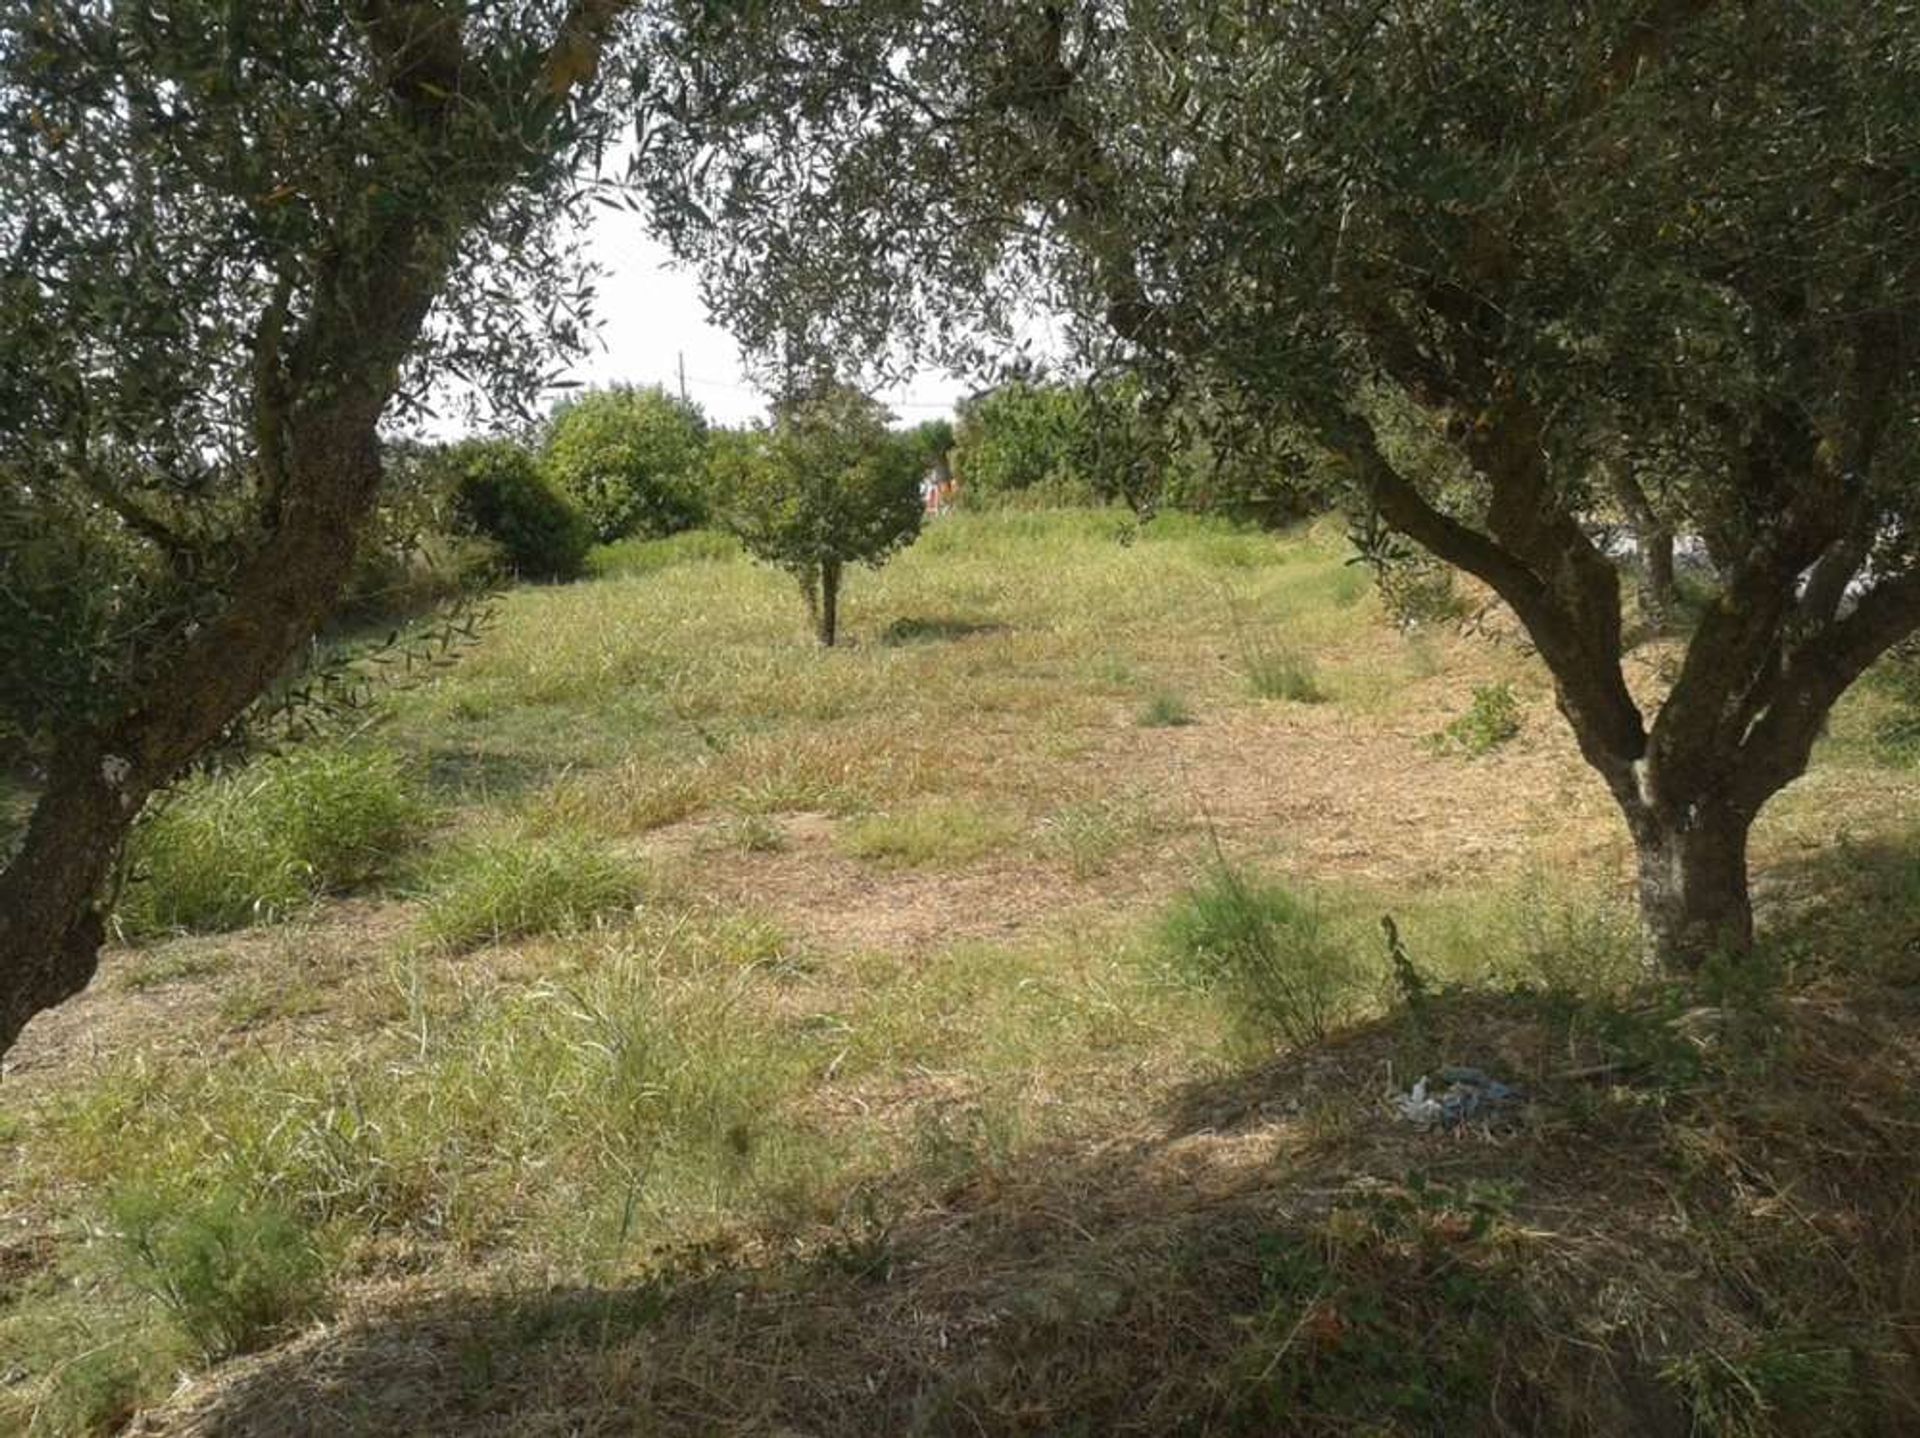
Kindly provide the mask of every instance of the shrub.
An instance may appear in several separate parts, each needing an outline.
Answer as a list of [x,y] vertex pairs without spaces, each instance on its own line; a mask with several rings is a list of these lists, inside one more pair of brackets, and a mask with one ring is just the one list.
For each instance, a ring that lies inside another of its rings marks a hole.
[[115,917],[124,931],[136,935],[173,931],[215,931],[279,917],[322,894],[349,889],[371,881],[416,837],[428,813],[393,753],[360,748],[307,748],[260,761],[233,775],[191,781],[173,794],[137,829],[130,848],[133,878]]
[[1517,736],[1521,728],[1521,717],[1518,702],[1509,684],[1502,682],[1475,688],[1468,709],[1445,727],[1431,742],[1437,751],[1455,751],[1471,757],[1483,756]]
[[451,499],[456,521],[466,530],[498,543],[506,563],[519,575],[534,580],[563,580],[577,577],[583,569],[591,537],[585,520],[570,500],[547,479],[535,457],[524,448],[509,441],[471,440],[448,449],[442,460],[450,471]]
[[596,539],[607,543],[627,536],[662,537],[696,526],[705,510],[701,492],[708,428],[700,409],[655,387],[620,387],[587,393],[560,405],[553,414],[544,451],[549,475],[582,511]]
[[1314,907],[1282,887],[1256,883],[1225,864],[1217,864],[1202,882],[1179,897],[1161,922],[1160,948],[1180,976],[1224,1000],[1236,1025],[1251,1039],[1298,1045],[1322,1039],[1349,1010],[1361,970],[1349,946],[1329,930]]
[[270,1205],[249,1206],[227,1191],[199,1199],[168,1199],[148,1190],[123,1193],[112,1206],[117,1242],[116,1263],[125,1279],[155,1297],[184,1337],[209,1359],[256,1350],[292,1325],[321,1311],[325,1297],[325,1265],[310,1233],[292,1217]]
[[456,951],[532,934],[563,932],[634,906],[642,894],[638,870],[582,833],[562,831],[537,837],[512,831],[465,844],[444,858],[433,876],[419,928],[420,938],[437,947]]
[[1151,695],[1137,712],[1136,721],[1141,727],[1177,727],[1191,725],[1197,721],[1184,697],[1171,691],[1161,690]]

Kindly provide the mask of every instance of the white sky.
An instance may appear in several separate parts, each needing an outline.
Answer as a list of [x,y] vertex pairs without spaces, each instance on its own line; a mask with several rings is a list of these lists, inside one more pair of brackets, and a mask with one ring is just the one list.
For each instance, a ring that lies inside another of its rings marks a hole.
[[[680,359],[684,356],[687,394],[717,423],[738,424],[765,417],[766,396],[753,389],[741,369],[735,340],[712,324],[692,273],[671,266],[666,249],[647,236],[640,216],[595,207],[589,235],[590,254],[607,272],[601,281],[597,306],[601,332],[591,354],[571,371],[570,378],[592,385],[657,383],[677,391]],[[951,414],[954,404],[970,387],[942,373],[929,372],[877,396],[906,425]]]

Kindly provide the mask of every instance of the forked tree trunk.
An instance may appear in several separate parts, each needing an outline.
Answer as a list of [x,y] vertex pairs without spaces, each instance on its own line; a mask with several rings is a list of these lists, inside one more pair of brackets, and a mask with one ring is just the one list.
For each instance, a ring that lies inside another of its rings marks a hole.
[[1639,907],[1647,964],[1655,973],[1691,972],[1712,956],[1741,957],[1752,948],[1754,932],[1747,866],[1747,849],[1751,818],[1729,808],[1703,806],[1681,814],[1642,811],[1628,816],[1637,851]]
[[835,560],[822,561],[820,569],[818,624],[819,642],[826,647],[833,647],[837,640],[837,618],[838,598],[842,574],[842,564]]
[[1611,488],[1631,524],[1639,553],[1639,596],[1642,619],[1653,632],[1665,631],[1671,620],[1677,594],[1675,574],[1675,537],[1672,529],[1661,517],[1634,476],[1624,468],[1609,466],[1608,472]]

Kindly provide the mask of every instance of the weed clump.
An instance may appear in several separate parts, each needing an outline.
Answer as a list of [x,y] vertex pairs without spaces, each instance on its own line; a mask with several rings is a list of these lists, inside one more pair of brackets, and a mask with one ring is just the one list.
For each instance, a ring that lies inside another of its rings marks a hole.
[[136,937],[176,931],[217,931],[281,917],[323,894],[353,889],[377,877],[423,828],[428,813],[396,755],[380,749],[312,748],[261,761],[234,775],[193,781],[168,798],[136,832],[131,848],[133,878],[115,916],[122,932]]
[[1223,999],[1243,1037],[1257,1044],[1275,1039],[1291,1047],[1322,1040],[1352,1009],[1361,974],[1354,952],[1342,937],[1330,931],[1317,909],[1284,887],[1254,881],[1226,864],[1217,864],[1202,881],[1179,898],[1161,921],[1160,947],[1180,976]]
[[1183,696],[1169,690],[1159,690],[1150,696],[1137,713],[1136,722],[1141,727],[1157,728],[1164,727],[1182,727],[1194,724],[1196,719],[1189,705]]
[[1160,824],[1146,802],[1137,795],[1121,795],[1067,805],[1048,818],[1042,829],[1043,850],[1067,862],[1076,878],[1085,879],[1106,872],[1114,859],[1123,851],[1153,836]]
[[1468,709],[1430,739],[1430,746],[1438,753],[1455,752],[1470,757],[1483,757],[1518,736],[1522,726],[1519,704],[1510,684],[1502,682],[1475,687]]
[[212,1359],[257,1350],[296,1323],[321,1311],[325,1296],[325,1263],[310,1233],[291,1216],[270,1205],[249,1205],[225,1190],[204,1199],[171,1199],[149,1190],[136,1190],[121,1194],[111,1209],[117,1232],[116,1263],[122,1277],[157,1300],[181,1335],[205,1358]]
[[501,833],[460,847],[444,858],[433,877],[417,932],[430,947],[454,951],[536,934],[565,932],[634,906],[641,897],[642,883],[639,871],[582,833],[565,830],[536,837],[520,832]]
[[1309,655],[1288,645],[1269,644],[1248,646],[1243,656],[1244,670],[1250,690],[1256,698],[1309,704],[1322,702],[1327,696],[1318,679],[1316,665]]

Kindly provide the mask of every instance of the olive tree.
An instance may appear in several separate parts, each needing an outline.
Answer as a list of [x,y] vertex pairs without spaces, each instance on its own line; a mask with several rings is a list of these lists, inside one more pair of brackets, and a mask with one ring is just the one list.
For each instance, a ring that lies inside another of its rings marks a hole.
[[912,438],[889,430],[885,408],[853,388],[830,383],[775,406],[768,427],[725,435],[715,444],[711,472],[712,497],[724,521],[754,556],[794,574],[807,597],[820,644],[831,648],[837,641],[840,590],[848,564],[880,565],[917,536],[922,518],[920,455]]
[[[811,327],[828,342],[876,346],[892,335],[1006,334],[1011,308],[1040,296],[1059,310],[1086,361],[1117,364],[1224,425],[1273,426],[1305,439],[1371,531],[1408,540],[1492,586],[1533,637],[1583,755],[1607,782],[1635,842],[1649,959],[1671,969],[1752,946],[1747,836],[1762,807],[1801,772],[1834,701],[1887,649],[1920,626],[1920,25],[1886,1],[1595,0],[1570,7],[1490,0],[1310,0],[1284,7],[1204,0],[1042,4],[868,0],[831,11],[770,5],[722,66],[687,64],[708,22],[693,13],[662,49],[688,94],[652,135],[665,169],[699,179],[701,203],[659,206],[682,253],[705,261],[716,293],[749,335]],[[1672,683],[1654,694],[1628,686],[1623,564],[1597,535],[1623,515],[1659,549],[1670,534],[1698,537],[1714,578]]]
[[40,773],[29,823],[0,850],[0,1051],[33,1015],[88,983],[103,934],[103,895],[125,835],[147,801],[232,728],[299,661],[336,598],[382,481],[381,422],[423,404],[435,379],[453,373],[510,396],[537,392],[550,339],[566,341],[577,320],[564,227],[580,206],[582,162],[601,141],[592,100],[624,0],[515,0],[484,4],[397,0],[248,4],[193,0],[157,7],[102,0],[0,0],[0,711],[0,740],[25,753]]

